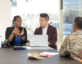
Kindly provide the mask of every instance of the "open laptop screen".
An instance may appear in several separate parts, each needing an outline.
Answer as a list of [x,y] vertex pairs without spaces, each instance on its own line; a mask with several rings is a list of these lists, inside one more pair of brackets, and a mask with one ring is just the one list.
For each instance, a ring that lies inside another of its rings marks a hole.
[[30,41],[30,46],[48,46],[48,35],[29,35],[28,38]]

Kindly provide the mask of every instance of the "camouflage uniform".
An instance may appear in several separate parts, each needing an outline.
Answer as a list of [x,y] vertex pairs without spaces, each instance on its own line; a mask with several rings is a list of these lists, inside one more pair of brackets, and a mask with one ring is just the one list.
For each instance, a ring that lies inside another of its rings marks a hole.
[[[82,51],[82,30],[77,30],[79,31],[74,32],[66,37],[63,43],[62,44],[60,51],[59,50],[60,55],[64,56],[66,54],[63,52],[68,51],[70,52],[70,56],[73,58],[79,56],[79,51]],[[81,53],[81,55],[82,55],[82,54]]]

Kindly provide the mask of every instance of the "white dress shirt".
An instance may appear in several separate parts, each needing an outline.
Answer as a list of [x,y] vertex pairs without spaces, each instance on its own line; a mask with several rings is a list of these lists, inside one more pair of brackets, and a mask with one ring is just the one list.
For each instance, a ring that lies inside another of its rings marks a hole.
[[42,35],[47,35],[48,25],[44,28],[42,28]]

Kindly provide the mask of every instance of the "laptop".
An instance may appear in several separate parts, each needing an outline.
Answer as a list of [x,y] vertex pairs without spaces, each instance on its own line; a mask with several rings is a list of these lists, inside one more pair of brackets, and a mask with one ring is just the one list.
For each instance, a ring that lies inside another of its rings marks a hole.
[[39,47],[42,46],[40,47],[44,46],[48,47],[48,35],[30,35],[29,34],[28,39],[30,42],[30,46],[35,46]]

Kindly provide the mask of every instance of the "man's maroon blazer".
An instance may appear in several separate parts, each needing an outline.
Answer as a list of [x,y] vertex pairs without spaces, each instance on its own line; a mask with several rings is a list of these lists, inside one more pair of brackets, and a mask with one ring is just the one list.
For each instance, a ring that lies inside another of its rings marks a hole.
[[[49,46],[55,49],[57,49],[56,43],[57,39],[57,32],[56,28],[50,25],[49,25],[47,30],[48,40],[50,44]],[[34,33],[36,35],[42,35],[42,27],[40,27],[36,29]]]

